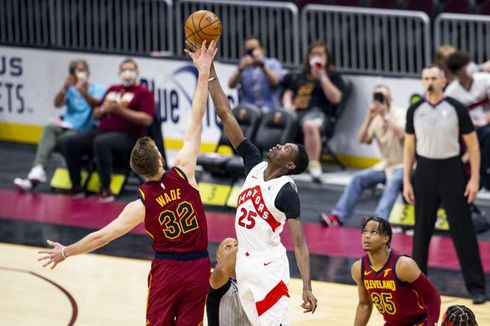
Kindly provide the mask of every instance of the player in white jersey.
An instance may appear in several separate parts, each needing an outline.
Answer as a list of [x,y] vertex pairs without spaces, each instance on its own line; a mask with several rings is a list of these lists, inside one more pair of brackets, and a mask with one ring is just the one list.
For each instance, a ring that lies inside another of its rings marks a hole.
[[231,111],[230,105],[221,87],[213,66],[210,77],[209,90],[225,131],[231,143],[245,160],[246,179],[239,197],[235,221],[235,227],[238,243],[238,249],[236,261],[236,274],[240,299],[244,310],[253,325],[289,325],[288,301],[289,265],[285,249],[280,240],[280,235],[287,220],[295,247],[295,254],[299,270],[303,280],[302,306],[306,312],[314,312],[318,303],[312,292],[310,275],[309,254],[300,220],[300,204],[294,181],[289,175],[302,173],[308,165],[308,158],[303,146],[290,143],[273,147],[269,150],[267,162],[263,162],[261,153],[255,145],[246,139]]

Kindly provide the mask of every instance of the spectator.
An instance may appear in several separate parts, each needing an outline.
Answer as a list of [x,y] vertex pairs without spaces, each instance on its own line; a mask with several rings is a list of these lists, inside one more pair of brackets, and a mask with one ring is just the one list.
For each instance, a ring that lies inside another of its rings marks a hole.
[[74,135],[78,132],[91,129],[95,127],[91,114],[92,109],[98,104],[104,93],[105,89],[100,85],[93,83],[88,80],[90,74],[88,65],[85,60],[76,60],[69,63],[69,74],[66,78],[62,88],[56,95],[54,99],[54,107],[59,108],[67,106],[62,119],[57,119],[44,127],[37,147],[36,154],[33,165],[26,179],[18,178],[14,178],[14,183],[21,191],[32,191],[39,183],[47,182],[46,167],[48,162],[53,151],[59,151],[63,152],[65,143],[68,137]]
[[[445,209],[450,228],[450,232],[459,260],[466,286],[475,304],[485,303],[485,280],[477,241],[471,217],[469,204],[473,202],[478,192],[480,156],[477,137],[466,107],[453,98],[444,96],[443,89],[446,81],[442,70],[435,66],[429,66],[422,71],[422,81],[426,94],[426,98],[408,108],[404,149],[404,170],[403,193],[408,203],[415,204],[415,225],[413,245],[413,257],[422,271],[427,273],[429,243],[433,233],[438,210],[441,205]],[[462,137],[468,151],[471,170],[471,178],[467,180],[460,154],[460,137]],[[417,165],[414,177],[414,188],[411,180],[412,168],[417,156]]]
[[325,226],[340,226],[350,216],[364,189],[373,187],[380,183],[385,184],[382,195],[374,214],[384,219],[388,218],[394,203],[400,191],[403,179],[403,146],[405,119],[405,110],[391,106],[392,100],[388,86],[383,85],[375,87],[373,91],[373,99],[363,123],[358,133],[358,142],[369,144],[375,139],[382,155],[383,160],[371,168],[356,172],[351,181],[344,191],[331,214],[321,214],[322,221]]
[[470,110],[470,116],[475,126],[480,147],[481,157],[481,165],[480,169],[481,185],[490,190],[490,102],[489,98],[490,92],[490,74],[483,72],[471,73],[471,59],[468,53],[461,51],[457,51],[449,56],[447,63],[448,69],[456,79],[446,88],[445,93],[461,102]]
[[449,70],[446,63],[449,56],[458,50],[454,46],[447,44],[438,47],[435,54],[434,61],[435,65],[439,67],[445,74],[446,81],[447,83],[446,85],[450,84],[454,79],[454,77]]
[[253,104],[260,108],[265,113],[280,106],[278,95],[279,83],[283,73],[282,67],[280,63],[277,59],[265,57],[265,52],[262,43],[258,37],[250,37],[245,40],[245,53],[241,59],[238,69],[230,76],[229,83],[229,88],[234,88],[238,86],[239,104]]
[[282,98],[283,106],[296,112],[303,132],[305,148],[309,157],[310,163],[309,171],[312,176],[314,181],[319,181],[322,173],[320,159],[322,148],[322,141],[321,136],[322,132],[328,132],[325,127],[328,118],[334,115],[335,105],[339,104],[345,90],[345,85],[339,74],[335,72],[326,44],[319,42],[311,43],[306,54],[303,69],[300,73],[287,76],[283,85],[285,91]]
[[[448,85],[454,81],[455,77],[452,71],[448,68],[447,63],[448,58],[453,54],[459,50],[455,47],[449,44],[445,44],[440,46],[437,50],[434,58],[434,62],[438,67],[444,71],[447,84]],[[485,72],[490,73],[490,60],[488,60],[482,64],[478,64],[474,62],[469,62],[467,70],[470,75],[477,72]]]
[[443,316],[441,326],[478,326],[474,313],[467,307],[463,305],[450,305],[447,309]]
[[209,280],[210,286],[206,303],[208,326],[222,326],[226,325],[241,326],[250,326],[251,324],[246,315],[239,299],[235,270],[236,261],[236,257],[238,246],[237,240],[233,238],[225,238],[217,248],[216,255],[217,264],[211,275]]
[[80,174],[82,157],[85,155],[94,156],[96,160],[96,169],[100,179],[101,187],[99,195],[102,202],[114,201],[114,197],[110,190],[111,174],[115,157],[119,162],[123,162],[129,166],[129,157],[136,140],[146,134],[146,128],[152,124],[155,108],[154,98],[148,89],[139,84],[139,74],[136,62],[131,59],[125,59],[119,66],[119,75],[121,79],[121,84],[114,85],[109,88],[103,98],[100,105],[93,110],[93,117],[99,120],[99,127],[95,130],[91,130],[69,137],[66,142],[66,159],[72,186],[70,193],[75,197],[84,197],[84,190],[81,184]]

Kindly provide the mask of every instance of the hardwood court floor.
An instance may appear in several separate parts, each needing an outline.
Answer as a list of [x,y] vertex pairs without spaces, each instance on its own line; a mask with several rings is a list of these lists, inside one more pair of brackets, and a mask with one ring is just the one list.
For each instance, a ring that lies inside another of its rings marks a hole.
[[[43,269],[37,261],[37,252],[40,248],[0,243],[0,325],[47,325],[51,326],[64,325],[143,325],[146,299],[146,278],[150,266],[149,261],[90,254],[72,257],[53,270]],[[301,300],[301,281],[293,278],[290,285],[291,301],[290,307],[292,324],[304,326],[315,325],[352,325],[357,301],[357,289],[353,286],[323,282],[313,282],[314,292],[320,302],[316,314],[303,314],[299,307]],[[478,306],[471,305],[471,300],[451,297],[443,297],[443,311],[451,304],[465,304],[473,309],[480,325],[490,325],[490,303]],[[374,310],[369,325],[382,325],[382,317]]]

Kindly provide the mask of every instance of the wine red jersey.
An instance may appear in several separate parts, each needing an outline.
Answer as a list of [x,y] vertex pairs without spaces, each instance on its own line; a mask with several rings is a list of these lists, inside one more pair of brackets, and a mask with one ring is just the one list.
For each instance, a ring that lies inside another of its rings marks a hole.
[[143,202],[145,206],[145,228],[147,232],[153,239],[153,250],[158,252],[169,253],[190,253],[206,251],[208,243],[207,230],[207,225],[203,205],[200,196],[199,191],[189,184],[185,175],[180,169],[175,167],[165,172],[161,181],[149,181],[140,186],[139,191],[140,198]]
[[365,287],[369,294],[371,300],[378,310],[383,316],[385,321],[385,325],[395,325],[399,326],[418,325],[426,325],[427,309],[422,299],[416,291],[410,287],[410,283],[402,282],[397,278],[395,267],[399,257],[404,256],[392,250],[386,263],[380,270],[376,271],[372,268],[368,255],[362,256],[361,278]]

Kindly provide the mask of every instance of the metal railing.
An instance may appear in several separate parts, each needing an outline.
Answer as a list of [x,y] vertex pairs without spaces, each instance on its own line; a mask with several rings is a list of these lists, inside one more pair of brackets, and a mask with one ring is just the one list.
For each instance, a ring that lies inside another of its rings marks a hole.
[[338,68],[345,72],[392,75],[418,76],[422,68],[432,61],[432,48],[448,43],[470,52],[478,63],[490,59],[490,17],[485,16],[442,13],[434,20],[434,44],[431,43],[431,27],[429,18],[425,13],[419,12],[320,5],[307,5],[300,14],[294,3],[230,0],[5,0],[0,0],[0,44],[54,48],[84,51],[99,51],[146,55],[156,51],[161,54],[184,55],[184,21],[194,10],[207,9],[216,13],[222,19],[223,31],[219,46],[221,59],[237,62],[244,53],[243,44],[246,37],[255,35],[261,38],[268,56],[276,58],[288,67],[300,65],[309,43],[320,40],[327,43]]
[[431,47],[430,20],[426,13],[396,10],[389,10],[318,5],[307,5],[301,13],[302,49],[305,54],[309,43],[316,41],[324,41],[329,46],[338,68],[346,72],[406,75],[411,76],[418,76],[422,68],[431,61]]
[[203,9],[210,10],[221,18],[223,29],[219,47],[221,59],[237,61],[244,55],[244,40],[250,36],[259,36],[266,50],[266,56],[277,58],[285,65],[296,65],[300,63],[299,44],[299,15],[297,7],[293,3],[281,2],[270,2],[227,0],[180,0],[175,4],[176,14],[176,31],[177,38],[176,53],[182,55],[184,47],[184,23],[188,16],[194,11]]
[[0,41],[9,44],[36,46],[47,46],[51,45],[51,38],[50,34],[52,30],[53,5],[53,1],[45,0],[0,0]]
[[0,42],[7,44],[52,47],[68,49],[122,52],[130,54],[147,53],[154,51],[173,52],[175,43],[174,39],[173,0],[26,0],[0,0]]
[[473,58],[477,62],[484,62],[490,58],[490,16],[459,14],[451,14],[443,13],[436,18],[434,25],[434,32],[435,48],[445,44],[450,44],[461,50],[465,50],[472,54]]

